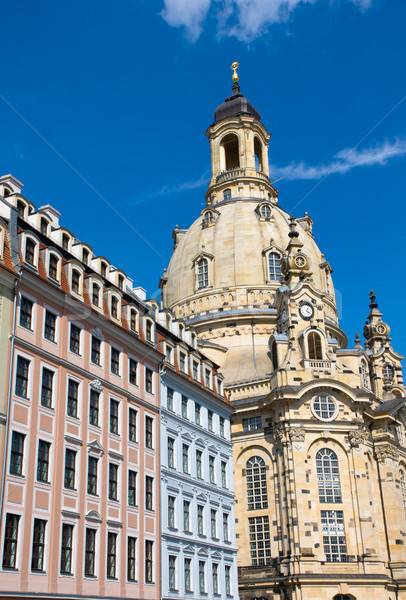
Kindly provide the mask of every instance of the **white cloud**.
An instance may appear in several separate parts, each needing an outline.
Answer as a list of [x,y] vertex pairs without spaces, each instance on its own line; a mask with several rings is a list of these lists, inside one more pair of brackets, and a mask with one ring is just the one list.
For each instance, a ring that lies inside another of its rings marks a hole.
[[[170,26],[186,28],[187,34],[191,41],[196,41],[202,32],[204,24],[210,10],[218,17],[218,30],[221,35],[233,36],[240,40],[248,42],[267,32],[270,26],[275,23],[287,21],[296,7],[300,4],[313,4],[318,0],[164,0],[164,8],[160,13]],[[373,0],[340,0],[351,2],[363,10],[371,6]]]
[[379,145],[358,151],[357,149],[346,148],[338,152],[328,164],[321,164],[314,166],[307,165],[303,162],[293,162],[288,165],[283,167],[279,167],[275,165],[270,165],[270,173],[273,179],[283,178],[289,180],[299,180],[301,179],[314,180],[320,179],[330,174],[335,173],[344,174],[356,167],[379,165],[384,165],[392,158],[406,155],[406,139],[396,139],[392,142],[386,141]]
[[138,195],[129,202],[132,206],[141,204],[148,201],[158,198],[170,195],[172,196],[183,192],[199,188],[207,185],[209,181],[208,171],[205,171],[199,179],[186,181],[185,182],[166,185],[156,190],[152,190]]

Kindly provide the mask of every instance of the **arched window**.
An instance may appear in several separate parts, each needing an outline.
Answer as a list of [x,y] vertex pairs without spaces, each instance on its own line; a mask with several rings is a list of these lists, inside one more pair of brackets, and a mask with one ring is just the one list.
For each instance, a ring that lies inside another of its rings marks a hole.
[[322,347],[321,338],[319,334],[315,332],[310,332],[308,336],[308,340],[307,341],[308,345],[308,349],[309,359],[318,360],[323,360]]
[[80,294],[80,273],[76,269],[72,269],[71,284],[72,291],[75,293]]
[[118,278],[118,286],[120,290],[123,290],[124,286],[124,279],[123,275],[119,275]]
[[35,249],[36,245],[33,241],[32,239],[28,238],[26,240],[25,257],[25,261],[29,264],[33,266],[35,265]]
[[402,469],[400,472],[400,486],[403,504],[404,511],[406,517],[406,488],[405,473]]
[[198,261],[197,265],[198,287],[200,289],[201,289],[208,286],[208,261],[206,258],[202,258]]
[[274,371],[276,371],[278,367],[278,362],[277,347],[275,342],[272,343],[271,353],[272,363]]
[[365,359],[362,359],[361,362],[360,369],[361,373],[361,377],[362,387],[367,388],[365,389],[370,389],[370,381],[369,376],[368,367],[367,363]]
[[316,464],[318,484],[320,502],[327,503],[342,503],[341,487],[340,485],[338,459],[336,455],[332,450],[325,448],[318,451],[316,457]]
[[254,510],[266,508],[268,507],[267,494],[266,471],[265,461],[260,456],[254,456],[247,461],[246,468],[247,492],[248,510]]
[[238,137],[234,134],[229,134],[222,139],[220,152],[221,156],[221,165],[223,169],[228,170],[239,168],[240,164],[239,155],[239,146]]
[[89,251],[88,250],[84,248],[82,251],[82,262],[86,265],[88,265],[89,253]]
[[69,237],[68,235],[64,233],[62,236],[62,248],[67,251],[69,250]]
[[40,230],[41,234],[46,235],[47,235],[48,229],[48,222],[45,218],[41,218],[40,225]]
[[385,379],[393,380],[394,376],[394,370],[393,366],[389,364],[385,364],[383,368],[383,375]]
[[130,327],[131,331],[136,332],[137,330],[137,313],[135,309],[131,309],[130,316]]
[[107,270],[107,266],[106,263],[102,262],[101,265],[101,273],[102,277],[106,277]]
[[203,225],[206,226],[207,226],[214,222],[214,216],[212,211],[208,211],[204,214],[203,221]]
[[58,257],[54,254],[50,254],[49,257],[49,277],[57,282],[58,278],[58,265],[59,261]]
[[231,199],[231,189],[228,188],[223,191],[223,198],[224,200]]
[[11,195],[12,193],[11,189],[5,186],[3,188],[3,197],[5,198]]
[[17,209],[18,217],[23,219],[24,218],[25,208],[25,204],[21,201],[19,200],[17,203]]
[[271,216],[271,207],[267,204],[265,204],[260,207],[260,213],[262,218],[269,219]]
[[93,283],[92,290],[92,304],[97,307],[99,307],[100,289],[99,285]]
[[118,301],[117,297],[113,296],[111,298],[111,316],[117,319],[118,317]]
[[273,253],[270,253],[268,258],[269,268],[269,280],[272,281],[280,281],[281,276],[281,272],[280,257],[277,253],[271,252]]
[[260,141],[256,136],[254,142],[255,163],[255,167],[257,171],[263,171],[262,150],[262,146]]

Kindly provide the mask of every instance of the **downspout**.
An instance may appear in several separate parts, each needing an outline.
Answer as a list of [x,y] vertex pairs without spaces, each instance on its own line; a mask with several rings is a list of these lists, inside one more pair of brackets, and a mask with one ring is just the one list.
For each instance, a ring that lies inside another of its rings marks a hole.
[[[12,390],[13,371],[14,359],[15,334],[16,324],[16,318],[17,300],[18,296],[17,292],[19,279],[16,277],[14,284],[14,295],[13,318],[12,333],[10,337],[11,341],[10,366],[9,369],[9,379],[7,403],[6,424],[4,452],[1,487],[0,506],[0,531],[1,531],[3,512],[5,487],[6,469],[7,465],[10,419],[10,414]],[[21,278],[21,271],[20,276]]]

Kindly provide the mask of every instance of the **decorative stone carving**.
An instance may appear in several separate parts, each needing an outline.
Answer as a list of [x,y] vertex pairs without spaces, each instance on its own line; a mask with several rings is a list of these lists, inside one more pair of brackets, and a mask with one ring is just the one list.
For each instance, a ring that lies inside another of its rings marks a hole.
[[95,379],[89,384],[92,389],[100,393],[103,389],[102,385],[99,379]]
[[93,335],[99,339],[103,341],[104,340],[104,336],[102,331],[100,327],[96,327],[96,328],[90,330],[91,335]]
[[294,427],[290,429],[289,434],[289,438],[295,450],[302,450],[304,445],[305,437],[305,430],[302,428],[298,427]]
[[353,447],[358,447],[363,444],[364,444],[368,437],[368,433],[363,430],[359,429],[354,431],[350,431],[348,435],[350,445]]
[[392,445],[388,443],[384,443],[377,446],[375,446],[375,454],[377,459],[381,464],[385,464],[386,460],[393,461],[397,461],[399,457],[399,453]]

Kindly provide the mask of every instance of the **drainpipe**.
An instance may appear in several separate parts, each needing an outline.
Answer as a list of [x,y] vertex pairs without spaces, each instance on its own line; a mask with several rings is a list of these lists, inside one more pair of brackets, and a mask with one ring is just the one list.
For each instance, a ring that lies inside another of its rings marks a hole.
[[[17,292],[19,279],[16,277],[14,284],[14,295],[13,318],[12,333],[10,337],[11,341],[10,365],[9,370],[9,380],[7,404],[5,441],[1,486],[0,505],[0,531],[2,526],[5,485],[6,472],[8,452],[9,431],[10,425],[10,411],[11,407],[12,385],[13,374],[14,354],[15,339],[16,319],[17,300],[18,296]],[[21,270],[18,275],[21,277]]]

